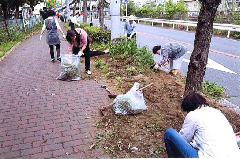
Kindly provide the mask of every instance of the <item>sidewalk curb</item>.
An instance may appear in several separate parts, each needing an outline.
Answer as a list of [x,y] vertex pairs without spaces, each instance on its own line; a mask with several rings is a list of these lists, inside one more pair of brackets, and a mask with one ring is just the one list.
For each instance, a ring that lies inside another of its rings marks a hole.
[[0,63],[2,61],[10,54],[23,42],[30,37],[39,32],[39,31],[35,32],[34,32],[28,35],[23,39],[21,40],[16,44],[9,50],[0,58]]
[[22,41],[19,41],[18,43],[14,45],[11,49],[4,54],[5,55],[0,58],[0,62],[4,60],[3,59],[7,57],[10,53],[14,51],[15,49],[16,48],[20,45]]

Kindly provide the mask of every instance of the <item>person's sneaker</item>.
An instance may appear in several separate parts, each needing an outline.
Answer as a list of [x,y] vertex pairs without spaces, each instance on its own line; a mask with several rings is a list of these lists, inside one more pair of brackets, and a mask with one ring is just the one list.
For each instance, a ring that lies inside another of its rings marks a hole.
[[177,77],[177,74],[172,72],[171,70],[169,73],[169,74],[174,77]]
[[52,57],[51,62],[54,62],[55,60],[55,58],[53,58]]
[[91,75],[91,71],[89,70],[87,71],[86,71],[88,75]]
[[109,49],[107,49],[103,51],[106,53],[104,54],[109,53]]
[[57,58],[57,60],[61,62],[61,58],[59,58],[61,57]]

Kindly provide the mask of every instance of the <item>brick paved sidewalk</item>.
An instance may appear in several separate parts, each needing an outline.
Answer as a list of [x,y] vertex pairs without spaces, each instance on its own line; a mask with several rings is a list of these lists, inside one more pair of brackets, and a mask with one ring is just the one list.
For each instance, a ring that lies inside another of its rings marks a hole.
[[[75,81],[69,82],[61,81],[54,79],[60,74],[60,62],[56,61],[55,63],[50,62],[49,48],[45,40],[46,30],[41,42],[39,39],[39,32],[23,42],[6,58],[0,62],[0,153],[0,159],[11,158],[80,158],[107,157],[98,149],[89,149],[90,146],[94,139],[96,128],[92,126],[94,119],[100,116],[99,112],[99,108],[104,105],[108,104],[106,91],[100,88],[101,83],[93,81]],[[67,42],[62,40],[61,49],[61,54],[67,53]]]

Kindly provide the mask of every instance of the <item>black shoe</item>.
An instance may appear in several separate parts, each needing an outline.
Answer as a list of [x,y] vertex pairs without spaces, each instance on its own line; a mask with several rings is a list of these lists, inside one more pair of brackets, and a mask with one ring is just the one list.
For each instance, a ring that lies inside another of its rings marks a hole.
[[54,62],[55,60],[55,58],[53,58],[52,57],[51,62]]
[[61,58],[59,58],[61,57],[57,58],[57,60],[61,62]]

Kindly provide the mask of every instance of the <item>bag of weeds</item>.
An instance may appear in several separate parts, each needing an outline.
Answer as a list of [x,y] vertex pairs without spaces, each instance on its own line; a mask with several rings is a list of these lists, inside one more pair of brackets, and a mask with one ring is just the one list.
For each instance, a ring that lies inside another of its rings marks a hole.
[[138,114],[142,112],[142,111],[147,109],[147,107],[145,104],[144,98],[143,97],[143,93],[140,91],[138,91],[140,84],[136,82],[135,82],[133,87],[127,93],[123,95],[119,95],[115,98],[114,102],[113,109],[117,115],[118,113],[123,114]]
[[61,72],[59,76],[55,79],[66,81],[74,81],[81,80],[80,69],[80,57],[76,55],[70,54],[65,54],[61,55]]

